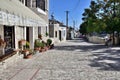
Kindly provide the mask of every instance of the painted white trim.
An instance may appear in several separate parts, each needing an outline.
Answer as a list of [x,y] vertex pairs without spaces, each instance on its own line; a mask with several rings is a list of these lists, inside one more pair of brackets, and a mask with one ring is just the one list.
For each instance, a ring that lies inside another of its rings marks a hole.
[[45,13],[42,9],[38,8],[37,7],[37,11],[42,14],[47,15],[46,12]]
[[15,49],[18,49],[18,42],[16,36],[17,36],[16,33],[17,30],[15,25],[14,29],[15,33]]

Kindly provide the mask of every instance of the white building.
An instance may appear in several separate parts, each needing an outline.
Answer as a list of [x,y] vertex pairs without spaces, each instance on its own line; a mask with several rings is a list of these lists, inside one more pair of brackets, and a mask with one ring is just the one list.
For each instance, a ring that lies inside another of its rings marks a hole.
[[66,26],[64,25],[60,22],[56,20],[49,20],[49,35],[51,39],[52,37],[55,42],[66,41]]
[[[10,49],[18,49],[18,41],[22,39],[24,39],[30,42],[30,48],[34,48],[34,41],[37,37],[38,39],[38,34],[40,33],[40,29],[39,26],[41,27],[45,27],[45,29],[48,24],[43,17],[39,16],[30,9],[23,4],[18,0],[0,0],[0,35],[1,35],[3,40],[6,41],[7,44],[5,49],[6,53],[9,52]],[[21,0],[24,1],[26,0]]]

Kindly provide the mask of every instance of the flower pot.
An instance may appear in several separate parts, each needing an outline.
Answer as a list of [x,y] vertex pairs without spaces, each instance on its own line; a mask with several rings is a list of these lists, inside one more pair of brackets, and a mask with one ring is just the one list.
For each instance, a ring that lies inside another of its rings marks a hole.
[[20,40],[19,43],[21,45],[25,45],[26,44],[26,40]]
[[45,48],[44,46],[45,51],[49,50],[48,49],[47,45]]
[[29,54],[29,50],[23,50],[22,53],[24,56],[24,58]]
[[47,51],[43,48],[39,50],[39,52],[43,52]]
[[34,55],[30,54],[27,54],[29,55],[26,55],[25,59],[33,58],[31,57]]
[[38,47],[37,47],[33,50],[38,51],[42,48]]

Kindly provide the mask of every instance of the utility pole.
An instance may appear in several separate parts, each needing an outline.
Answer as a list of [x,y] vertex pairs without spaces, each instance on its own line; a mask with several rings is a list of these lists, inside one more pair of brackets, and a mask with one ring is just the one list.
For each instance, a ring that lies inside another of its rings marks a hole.
[[68,17],[69,11],[65,11],[66,13],[66,25],[68,28]]
[[75,31],[75,20],[73,20],[73,27]]
[[65,11],[66,13],[66,24],[67,28],[66,26],[67,31],[66,32],[67,36],[66,39],[69,39],[70,37],[68,27],[68,17],[69,11]]
[[74,35],[74,39],[75,37],[75,20],[73,20],[73,25],[74,33],[73,31]]

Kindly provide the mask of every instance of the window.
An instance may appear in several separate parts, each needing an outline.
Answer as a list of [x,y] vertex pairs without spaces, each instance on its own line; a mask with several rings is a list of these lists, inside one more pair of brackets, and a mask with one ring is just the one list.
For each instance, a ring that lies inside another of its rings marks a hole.
[[41,34],[41,27],[39,25],[38,30],[38,34]]
[[55,31],[55,37],[57,37],[57,31]]
[[45,11],[45,0],[36,0],[36,7],[40,8]]

